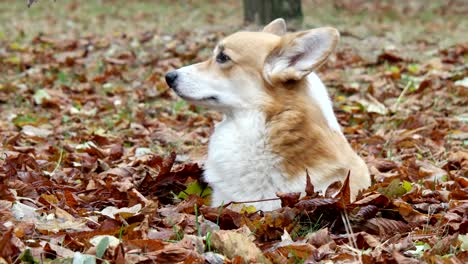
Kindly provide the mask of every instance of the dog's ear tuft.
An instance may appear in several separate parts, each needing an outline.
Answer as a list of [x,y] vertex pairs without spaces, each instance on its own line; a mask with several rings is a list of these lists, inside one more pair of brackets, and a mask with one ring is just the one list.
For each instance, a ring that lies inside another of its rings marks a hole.
[[265,66],[265,76],[269,81],[274,82],[278,81],[283,82],[294,80],[300,80],[323,64],[335,48],[339,39],[339,33],[336,29],[329,27],[319,28],[287,35],[283,36],[280,44],[267,58]]
[[264,27],[263,32],[274,34],[280,36],[284,35],[286,32],[287,31],[286,24],[285,20],[282,18],[277,18]]

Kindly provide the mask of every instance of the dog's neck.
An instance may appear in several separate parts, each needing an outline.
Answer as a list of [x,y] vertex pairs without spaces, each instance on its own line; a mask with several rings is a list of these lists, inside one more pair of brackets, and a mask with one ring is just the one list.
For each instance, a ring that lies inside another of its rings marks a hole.
[[268,149],[283,160],[281,166],[286,174],[291,177],[303,175],[306,169],[320,166],[325,162],[338,159],[337,154],[337,147],[341,144],[347,144],[341,133],[332,129],[317,99],[307,93],[308,83],[304,81],[300,87],[281,87],[285,89],[270,89],[278,94],[272,95],[273,100],[266,102],[262,109],[239,109],[226,112],[224,122],[234,124],[237,131],[244,136],[246,141],[264,141]]
[[288,89],[275,89],[275,91],[281,91],[282,94],[272,97],[276,100],[271,102],[265,109],[267,123],[269,134],[269,142],[274,152],[281,156],[284,161],[282,165],[285,172],[292,177],[303,174],[305,170],[318,167],[328,161],[332,161],[338,159],[334,142],[343,141],[341,134],[331,129],[320,106],[316,100],[307,94],[307,83],[303,82],[301,87],[297,87],[300,91],[292,91]]

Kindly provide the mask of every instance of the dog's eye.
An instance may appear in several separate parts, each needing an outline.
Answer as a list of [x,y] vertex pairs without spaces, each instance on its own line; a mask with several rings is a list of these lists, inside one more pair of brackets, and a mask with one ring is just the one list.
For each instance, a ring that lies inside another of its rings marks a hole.
[[216,57],[216,62],[220,63],[221,64],[225,63],[229,61],[230,61],[230,57],[223,52],[220,52]]

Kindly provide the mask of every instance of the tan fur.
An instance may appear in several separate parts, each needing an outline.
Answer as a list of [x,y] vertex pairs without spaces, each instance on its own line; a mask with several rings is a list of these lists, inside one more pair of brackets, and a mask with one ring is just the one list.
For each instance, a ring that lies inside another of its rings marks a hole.
[[277,45],[281,38],[272,34],[256,32],[238,32],[228,37],[221,42],[215,50],[217,52],[222,51],[231,58],[232,61],[227,65],[220,67],[214,62],[215,58],[211,58],[197,66],[201,71],[208,71],[215,72],[228,78],[245,74],[253,76],[256,78],[262,78],[262,71],[264,62],[271,50],[273,50]]
[[351,171],[351,179],[350,183],[353,200],[359,189],[367,187],[368,183],[360,181],[361,176],[365,179],[368,175],[367,167],[354,151],[343,136],[330,129],[321,113],[319,106],[306,95],[306,85],[301,81],[284,85],[278,85],[268,89],[271,94],[270,101],[266,102],[264,110],[267,116],[270,143],[274,152],[283,158],[283,169],[290,178],[303,177],[306,170],[312,175],[320,175],[311,181],[317,184],[330,183],[339,180],[343,181],[348,172]]
[[267,59],[267,61],[276,56],[283,53],[287,47],[292,45],[297,39],[307,34],[311,33],[328,32],[331,37],[332,42],[329,49],[321,55],[321,57],[317,59],[316,63],[311,63],[310,67],[304,71],[294,71],[291,67],[287,70],[273,76],[270,76],[270,82],[273,83],[284,82],[288,80],[302,80],[305,76],[321,66],[327,59],[331,53],[335,48],[338,42],[339,38],[339,34],[337,30],[332,28],[324,27],[301,32],[291,33],[286,35],[282,37],[280,41],[275,48],[270,54]]
[[263,32],[274,34],[280,36],[284,35],[286,33],[287,29],[286,24],[284,19],[280,18],[278,18],[271,22],[267,25],[264,27]]

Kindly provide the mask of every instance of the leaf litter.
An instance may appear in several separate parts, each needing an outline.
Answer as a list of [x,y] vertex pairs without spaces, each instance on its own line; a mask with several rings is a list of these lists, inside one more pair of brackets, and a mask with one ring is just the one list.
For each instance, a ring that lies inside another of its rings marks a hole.
[[319,73],[330,89],[337,115],[351,144],[366,160],[375,183],[367,190],[363,190],[356,201],[350,203],[348,182],[332,184],[324,195],[316,193],[309,181],[304,188],[305,196],[295,193],[277,193],[283,208],[269,212],[258,211],[254,208],[209,207],[210,190],[201,175],[207,140],[220,114],[188,105],[167,89],[163,76],[169,70],[208,57],[208,52],[227,32],[215,31],[182,31],[173,35],[145,32],[140,35],[94,35],[65,38],[44,34],[18,44],[14,39],[1,39],[0,128],[0,257],[3,262],[35,262],[46,259],[73,259],[77,264],[102,260],[119,263],[251,263],[344,262],[381,263],[463,263],[468,259],[466,234],[468,226],[468,165],[466,111],[468,103],[466,90],[468,45],[463,43],[439,49],[428,58],[410,59],[401,56],[398,50],[381,49],[377,59],[368,60],[345,43]]

